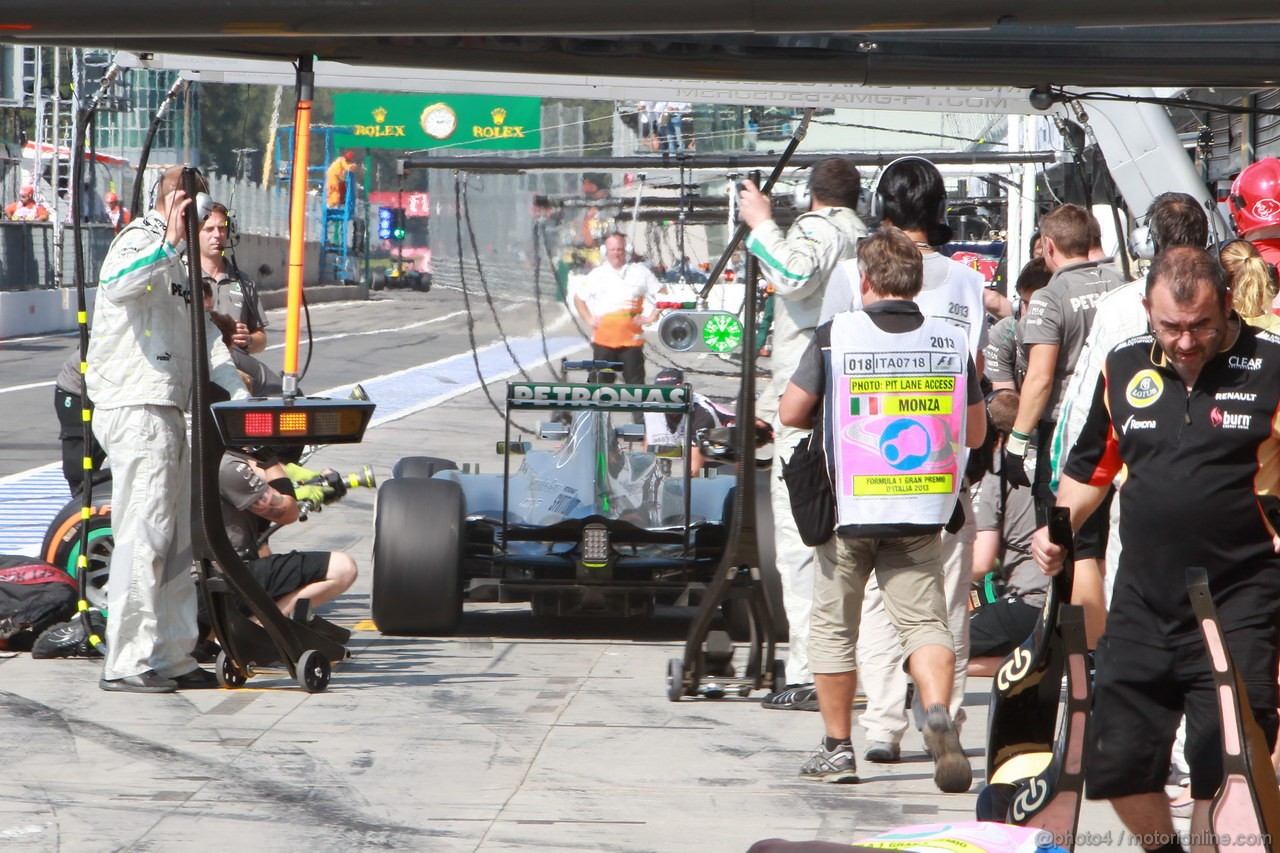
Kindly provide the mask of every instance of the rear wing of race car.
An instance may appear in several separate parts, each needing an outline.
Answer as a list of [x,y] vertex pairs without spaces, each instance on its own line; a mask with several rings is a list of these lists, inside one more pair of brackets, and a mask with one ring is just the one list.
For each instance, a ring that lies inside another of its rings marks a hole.
[[[511,382],[507,388],[504,446],[511,447],[512,413],[521,410],[539,410],[651,413],[689,415],[694,407],[692,390],[690,384],[658,385]],[[689,518],[691,501],[689,483],[692,476],[689,454],[683,454],[682,477],[684,481],[684,518]],[[683,446],[688,448],[693,440],[691,417],[684,417]],[[572,369],[603,369],[607,363],[591,362],[566,366]],[[510,454],[504,454],[504,482],[510,482]],[[504,538],[506,534],[507,491],[504,487]],[[619,436],[629,441],[633,439],[619,431]]]

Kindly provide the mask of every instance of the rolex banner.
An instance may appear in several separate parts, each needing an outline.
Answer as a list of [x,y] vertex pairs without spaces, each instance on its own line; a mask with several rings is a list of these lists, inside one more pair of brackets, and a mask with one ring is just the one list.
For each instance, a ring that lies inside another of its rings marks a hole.
[[339,127],[349,127],[351,132],[336,135],[336,144],[341,147],[372,147],[416,150],[421,149],[448,148],[463,152],[483,150],[536,150],[540,149],[541,98],[473,95],[383,94],[360,92],[334,94],[334,123]]

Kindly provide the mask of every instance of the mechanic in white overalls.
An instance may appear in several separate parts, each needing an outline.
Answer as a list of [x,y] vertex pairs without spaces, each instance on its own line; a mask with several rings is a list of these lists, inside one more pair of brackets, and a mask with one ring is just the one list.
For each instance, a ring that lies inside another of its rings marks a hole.
[[[147,694],[218,686],[215,675],[198,667],[192,653],[197,640],[196,589],[192,576],[190,463],[184,414],[192,392],[192,350],[186,268],[180,253],[187,247],[184,213],[191,201],[181,192],[183,167],[172,167],[162,177],[154,210],[125,228],[113,241],[102,267],[87,358],[86,389],[95,406],[92,420],[93,432],[108,455],[113,473],[113,528],[115,545],[108,585],[107,653],[100,688]],[[207,324],[211,378],[238,400],[249,396],[216,329]]]
[[808,438],[810,430],[785,427],[776,419],[777,404],[802,354],[812,341],[829,276],[840,260],[854,257],[857,240],[867,231],[855,213],[861,181],[856,168],[844,158],[827,158],[814,165],[809,184],[809,210],[798,218],[785,235],[772,218],[771,204],[752,182],[745,180],[738,196],[742,219],[751,229],[745,247],[759,259],[761,274],[772,284],[777,298],[773,335],[772,380],[759,397],[757,416],[772,423],[775,441],[771,496],[775,529],[776,561],[783,589],[783,607],[789,623],[789,650],[786,668],[787,690],[765,696],[762,706],[777,709],[817,710],[816,692],[808,665],[809,617],[812,605],[814,551],[803,543],[795,527],[787,492],[781,477],[782,461],[789,459],[795,446]]

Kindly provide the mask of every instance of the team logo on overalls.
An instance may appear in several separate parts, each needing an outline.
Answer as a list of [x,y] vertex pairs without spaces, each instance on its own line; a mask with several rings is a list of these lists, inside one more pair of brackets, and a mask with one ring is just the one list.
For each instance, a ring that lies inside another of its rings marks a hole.
[[1156,403],[1163,391],[1163,380],[1157,371],[1150,369],[1146,369],[1135,374],[1128,384],[1126,391],[1126,399],[1133,408],[1144,408]]

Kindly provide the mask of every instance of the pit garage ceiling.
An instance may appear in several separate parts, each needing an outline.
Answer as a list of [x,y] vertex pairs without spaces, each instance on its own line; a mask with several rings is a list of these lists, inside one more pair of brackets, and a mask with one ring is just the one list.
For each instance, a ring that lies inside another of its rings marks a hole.
[[143,53],[172,52],[243,58],[280,58],[307,54],[348,64],[516,73],[585,74],[715,80],[910,85],[1232,86],[1262,87],[1280,84],[1280,5],[1271,0],[1223,0],[1211,3],[1176,0],[968,0],[918,0],[909,4],[882,0],[659,0],[576,0],[219,0],[180,14],[170,1],[117,0],[105,7],[97,0],[5,0],[0,39],[19,43],[111,48]]

